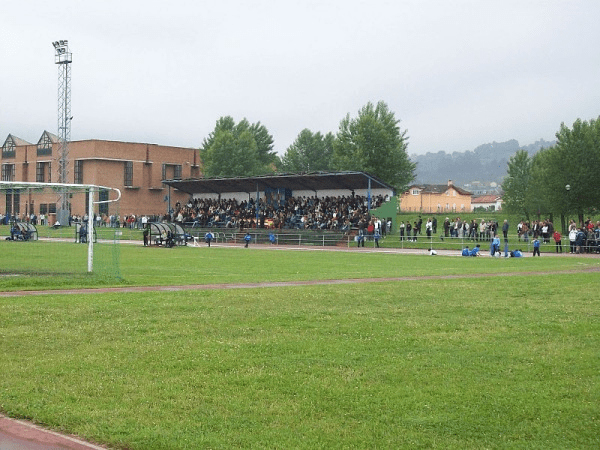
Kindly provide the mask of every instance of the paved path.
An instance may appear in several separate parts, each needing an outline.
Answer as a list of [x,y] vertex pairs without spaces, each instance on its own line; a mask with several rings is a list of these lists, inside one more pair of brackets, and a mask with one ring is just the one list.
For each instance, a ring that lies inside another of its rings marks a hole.
[[68,436],[64,435],[44,429],[26,421],[13,419],[0,415],[0,450],[103,450],[107,448],[85,442],[75,437]]

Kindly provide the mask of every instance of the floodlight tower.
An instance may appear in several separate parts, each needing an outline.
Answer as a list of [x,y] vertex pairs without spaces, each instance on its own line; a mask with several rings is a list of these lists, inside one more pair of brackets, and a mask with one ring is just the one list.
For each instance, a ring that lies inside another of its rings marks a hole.
[[[53,42],[55,53],[55,62],[58,66],[58,135],[59,139],[57,156],[58,162],[59,183],[68,183],[68,175],[69,145],[71,133],[71,76],[70,65],[72,61],[72,55],[69,49],[67,40],[60,40]],[[57,214],[57,220],[62,224],[68,223],[69,210],[67,193],[64,191],[60,193],[59,201],[60,205]]]

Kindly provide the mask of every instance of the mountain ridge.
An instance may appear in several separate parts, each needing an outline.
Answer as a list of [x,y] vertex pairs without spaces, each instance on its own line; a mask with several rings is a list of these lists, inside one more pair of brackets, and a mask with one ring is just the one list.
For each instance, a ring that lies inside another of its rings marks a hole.
[[417,163],[415,184],[444,184],[451,180],[457,185],[467,184],[474,180],[489,183],[493,182],[501,184],[507,173],[508,161],[518,150],[526,150],[531,157],[544,148],[548,148],[555,145],[556,141],[547,141],[542,138],[532,144],[521,146],[517,140],[513,139],[500,143],[495,141],[480,145],[474,149],[461,152],[454,152],[450,154],[443,151],[435,153],[429,152],[423,155],[409,155],[411,161]]

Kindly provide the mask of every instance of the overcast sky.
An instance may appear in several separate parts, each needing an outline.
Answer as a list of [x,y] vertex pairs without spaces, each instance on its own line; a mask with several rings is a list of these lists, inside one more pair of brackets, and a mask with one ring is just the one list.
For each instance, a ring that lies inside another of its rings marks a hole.
[[58,68],[54,63],[53,41],[67,38],[72,54],[72,140],[97,139],[199,147],[222,115],[262,123],[274,137],[276,151],[282,155],[302,129],[337,133],[340,120],[348,113],[354,117],[367,102],[385,101],[408,132],[410,153],[469,151],[483,143],[516,139],[525,146],[541,138],[552,140],[562,121],[570,126],[577,118],[587,120],[600,116],[600,1],[596,0],[451,0],[295,0],[200,0],[4,1],[0,6],[0,142],[10,133],[35,144],[45,129],[57,134],[57,102]]

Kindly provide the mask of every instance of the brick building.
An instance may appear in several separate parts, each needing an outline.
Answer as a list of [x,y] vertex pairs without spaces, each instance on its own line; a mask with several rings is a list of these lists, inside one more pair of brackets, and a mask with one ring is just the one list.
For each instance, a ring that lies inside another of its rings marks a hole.
[[430,184],[416,185],[412,185],[400,196],[401,210],[405,212],[411,211],[427,213],[458,212],[462,211],[471,212],[471,201],[472,193],[453,185],[450,179],[447,185],[436,185]]
[[[121,215],[161,215],[167,212],[169,203],[185,202],[190,198],[188,194],[162,184],[162,180],[201,176],[198,149],[138,143],[132,143],[97,140],[84,140],[69,142],[68,183],[97,185],[120,189],[122,193],[119,209]],[[1,181],[17,181],[50,183],[59,181],[58,166],[60,147],[59,137],[45,130],[35,145],[9,134],[1,148]],[[56,212],[58,198],[56,194],[33,195],[26,192],[4,193],[5,199],[0,199],[0,213],[21,216],[27,214],[52,214]],[[70,204],[71,214],[84,215],[86,211],[86,195],[74,195]]]

